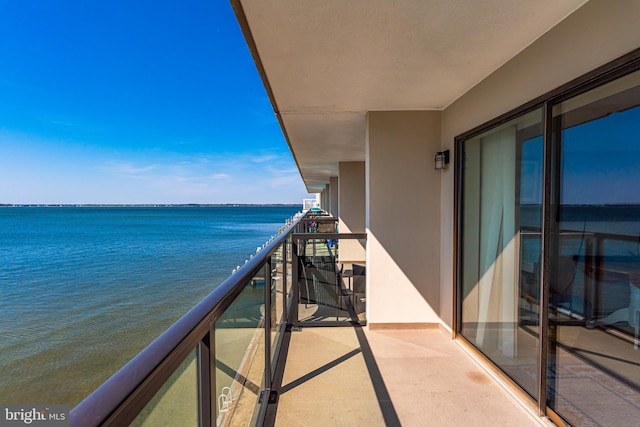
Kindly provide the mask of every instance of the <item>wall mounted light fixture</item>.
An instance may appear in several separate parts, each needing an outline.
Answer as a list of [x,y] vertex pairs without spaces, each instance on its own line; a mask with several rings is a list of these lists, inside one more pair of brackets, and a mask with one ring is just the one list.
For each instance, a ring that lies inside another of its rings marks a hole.
[[445,169],[447,164],[449,164],[450,158],[450,150],[445,150],[441,152],[437,152],[435,156],[435,168],[436,170],[440,170]]

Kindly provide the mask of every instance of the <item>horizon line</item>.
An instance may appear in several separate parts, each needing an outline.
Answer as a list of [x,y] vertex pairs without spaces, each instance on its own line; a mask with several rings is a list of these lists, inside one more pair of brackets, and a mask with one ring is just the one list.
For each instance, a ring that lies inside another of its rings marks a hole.
[[237,207],[256,207],[263,206],[267,207],[271,206],[275,207],[280,206],[292,207],[297,206],[302,206],[302,203],[139,203],[54,203],[0,203],[0,207]]

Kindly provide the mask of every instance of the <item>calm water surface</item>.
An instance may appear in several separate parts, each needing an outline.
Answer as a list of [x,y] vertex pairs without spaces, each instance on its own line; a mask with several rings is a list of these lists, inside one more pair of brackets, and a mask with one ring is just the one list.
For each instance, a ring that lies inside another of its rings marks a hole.
[[75,405],[225,279],[236,265],[241,264],[301,207],[127,207],[109,208],[65,207],[55,208],[33,207],[9,208],[0,208],[0,404],[42,403]]

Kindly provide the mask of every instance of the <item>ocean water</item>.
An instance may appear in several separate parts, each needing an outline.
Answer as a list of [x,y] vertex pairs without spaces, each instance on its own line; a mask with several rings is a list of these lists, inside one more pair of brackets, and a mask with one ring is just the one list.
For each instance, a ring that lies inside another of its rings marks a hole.
[[0,404],[46,403],[75,405],[116,371],[231,274],[234,267],[241,264],[277,231],[300,207],[6,207],[0,208]]
[[[615,205],[595,206],[563,205],[559,210],[554,226],[562,233],[559,238],[559,248],[562,255],[584,255],[589,240],[593,243],[594,256],[640,256],[640,205]],[[541,205],[521,205],[520,210],[520,225],[539,232],[541,228],[542,210]],[[530,249],[528,257],[528,262],[538,262],[540,257],[540,235],[532,235],[524,243],[524,250]]]

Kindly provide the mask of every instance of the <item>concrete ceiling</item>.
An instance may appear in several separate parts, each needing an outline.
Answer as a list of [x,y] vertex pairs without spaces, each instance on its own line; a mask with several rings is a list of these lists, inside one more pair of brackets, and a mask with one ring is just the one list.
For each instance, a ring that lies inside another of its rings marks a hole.
[[366,112],[390,110],[442,110],[582,5],[585,0],[231,0],[263,77],[305,183],[310,191],[323,186],[333,176],[338,176],[338,161],[365,161]]

